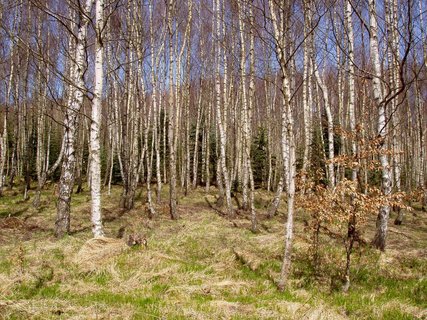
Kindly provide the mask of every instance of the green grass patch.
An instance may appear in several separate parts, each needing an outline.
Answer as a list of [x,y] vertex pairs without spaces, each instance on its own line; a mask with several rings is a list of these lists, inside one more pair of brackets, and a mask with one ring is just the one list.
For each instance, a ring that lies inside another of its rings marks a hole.
[[392,308],[394,309],[389,309],[383,312],[382,319],[385,320],[413,320],[415,319],[414,316],[404,312],[397,308]]
[[6,258],[4,254],[0,255],[0,273],[4,273],[8,275],[9,275],[13,267],[13,264],[10,258]]

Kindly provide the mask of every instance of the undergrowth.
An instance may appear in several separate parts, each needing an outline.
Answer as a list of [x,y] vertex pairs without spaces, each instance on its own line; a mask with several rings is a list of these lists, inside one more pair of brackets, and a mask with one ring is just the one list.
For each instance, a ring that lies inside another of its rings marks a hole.
[[[286,218],[280,214],[272,220],[262,220],[260,232],[254,234],[249,231],[250,221],[242,217],[233,222],[221,217],[206,205],[204,190],[196,190],[188,197],[180,196],[180,221],[171,221],[167,213],[161,210],[166,204],[157,205],[159,214],[153,221],[149,221],[141,203],[137,201],[135,209],[122,213],[118,207],[120,188],[114,187],[111,195],[103,194],[103,206],[110,219],[105,224],[108,237],[115,238],[120,228],[124,226],[127,233],[141,233],[147,238],[148,246],[131,248],[117,254],[94,270],[83,270],[73,259],[91,235],[88,193],[74,194],[72,206],[72,234],[58,241],[53,236],[55,203],[50,190],[43,191],[41,211],[32,209],[31,202],[19,202],[19,195],[0,197],[0,313],[0,319],[92,319],[96,318],[119,319],[376,319],[421,319],[427,307],[427,267],[425,251],[426,235],[417,226],[426,226],[426,213],[417,212],[417,220],[408,217],[400,232],[390,233],[390,247],[388,252],[381,254],[367,246],[356,252],[352,273],[352,286],[346,295],[341,291],[342,249],[340,245],[327,237],[322,238],[319,257],[320,266],[315,268],[310,258],[308,238],[304,228],[304,213],[298,211],[297,215],[292,273],[289,289],[282,293],[277,291],[273,281],[280,271],[283,248],[283,224]],[[259,213],[272,194],[257,192]],[[235,249],[254,260],[246,264],[236,258]],[[163,188],[163,199],[167,198],[167,188]],[[211,197],[216,193],[212,188]]]

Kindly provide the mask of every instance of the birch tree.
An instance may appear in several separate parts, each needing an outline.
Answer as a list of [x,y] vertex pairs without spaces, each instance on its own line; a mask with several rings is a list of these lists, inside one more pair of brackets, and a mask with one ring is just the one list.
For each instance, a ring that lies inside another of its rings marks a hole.
[[[351,154],[354,158],[356,156],[357,152],[356,142],[354,136],[356,132],[355,102],[355,82],[354,78],[355,68],[354,43],[354,37],[352,17],[352,5],[350,0],[347,0],[345,10],[345,21],[348,37],[348,86],[349,90],[348,103],[348,112],[350,128],[350,131],[352,135],[351,140]],[[354,182],[357,178],[357,169],[355,166],[352,170],[352,174],[351,178]]]
[[103,236],[101,212],[101,169],[100,146],[100,135],[103,85],[104,81],[103,66],[104,45],[103,44],[104,16],[104,0],[96,0],[95,8],[96,14],[96,18],[95,67],[95,88],[92,109],[90,134],[91,168],[91,188],[92,206],[91,204],[92,215],[93,233],[95,237]]
[[169,103],[168,118],[168,131],[169,163],[169,197],[170,215],[172,219],[178,219],[178,214],[176,208],[177,204],[176,175],[176,149],[177,149],[175,136],[177,136],[178,128],[176,127],[178,114],[174,99],[175,92],[174,69],[176,69],[175,62],[174,45],[173,47],[174,31],[173,25],[174,19],[174,14],[176,5],[174,0],[169,0],[168,5],[167,19],[169,39],[169,92],[168,105]]
[[225,126],[223,113],[221,109],[221,84],[220,73],[221,67],[220,63],[221,55],[221,45],[220,40],[221,34],[220,21],[221,23],[220,6],[220,0],[213,0],[213,11],[215,15],[216,26],[215,30],[216,34],[215,53],[216,60],[215,83],[215,103],[217,126],[218,126],[219,140],[221,174],[221,178],[224,182],[226,204],[227,208],[227,212],[230,217],[234,217],[234,212],[231,200],[231,185],[229,171],[227,167],[226,154],[226,143],[227,139]]
[[75,165],[75,143],[78,114],[82,106],[85,93],[85,86],[84,75],[87,67],[86,62],[86,48],[87,32],[89,21],[89,16],[92,6],[92,0],[87,0],[84,7],[78,12],[79,20],[76,43],[75,54],[75,60],[72,68],[74,68],[73,77],[75,88],[70,104],[66,110],[64,125],[65,125],[65,147],[62,165],[62,169],[59,184],[59,192],[57,206],[57,216],[55,224],[55,233],[56,237],[61,237],[70,231],[70,215],[71,195],[75,177],[74,173]]
[[[381,82],[381,67],[379,55],[378,34],[378,30],[376,0],[369,0],[370,35],[370,52],[373,70],[373,77],[372,79],[374,103],[378,110],[378,117],[377,130],[379,142],[379,147],[378,149],[381,166],[382,179],[381,183],[383,195],[388,196],[391,192],[391,174],[386,151],[387,151],[386,137],[388,132],[385,101],[383,100]],[[375,247],[383,251],[385,250],[389,216],[390,212],[390,205],[385,205],[380,208],[378,215],[376,227],[377,228],[373,243]]]
[[[290,97],[289,71],[287,66],[287,62],[285,54],[286,42],[285,34],[290,30],[285,29],[286,23],[286,15],[290,13],[285,10],[286,6],[279,7],[271,0],[269,0],[269,6],[274,37],[274,42],[276,50],[276,55],[280,65],[281,78],[282,104],[282,129],[281,142],[283,157],[285,177],[285,181],[287,189],[287,218],[285,230],[285,247],[280,277],[278,284],[278,288],[282,291],[286,288],[291,266],[291,257],[293,237],[294,221],[294,207],[295,185],[295,158],[294,123],[291,106]],[[277,13],[279,8],[279,18]]]

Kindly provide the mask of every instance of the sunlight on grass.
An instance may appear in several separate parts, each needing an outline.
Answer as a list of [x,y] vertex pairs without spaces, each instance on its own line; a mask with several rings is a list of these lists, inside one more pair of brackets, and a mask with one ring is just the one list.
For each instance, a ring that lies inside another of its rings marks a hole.
[[[17,199],[0,198],[0,208],[13,207],[14,212],[24,210],[18,218],[27,220],[0,232],[4,243],[0,250],[0,293],[7,304],[0,307],[7,319],[54,318],[59,315],[65,319],[77,315],[88,319],[94,314],[108,318],[139,319],[221,319],[298,319],[307,315],[323,314],[322,319],[411,319],[422,314],[427,305],[427,281],[425,277],[427,266],[425,258],[409,253],[403,256],[393,248],[383,256],[368,247],[353,255],[355,260],[352,272],[352,287],[347,295],[340,292],[343,249],[340,244],[323,237],[319,258],[322,263],[318,270],[313,270],[306,233],[303,227],[304,213],[300,212],[297,218],[294,260],[290,287],[282,293],[277,291],[273,279],[280,273],[283,245],[283,217],[262,221],[264,228],[256,234],[221,217],[208,209],[203,188],[181,199],[181,220],[171,221],[167,213],[161,213],[152,221],[148,221],[143,211],[138,208],[119,215],[118,202],[121,187],[114,187],[111,196],[103,195],[104,205],[112,219],[105,223],[110,237],[115,237],[119,228],[126,225],[126,231],[142,234],[147,238],[148,248],[136,247],[114,253],[108,260],[93,270],[85,270],[73,259],[91,236],[88,197],[86,192],[74,196],[72,208],[72,227],[75,232],[58,241],[52,237],[55,209],[55,201],[45,202],[45,207],[38,211],[27,209],[28,203],[17,203]],[[249,266],[236,259],[235,248],[254,261]],[[256,205],[261,208],[268,199],[268,195],[263,193]],[[23,225],[39,225],[46,229],[22,230]],[[238,225],[244,226],[247,220],[239,219]],[[46,201],[49,191],[43,195],[42,201]]]

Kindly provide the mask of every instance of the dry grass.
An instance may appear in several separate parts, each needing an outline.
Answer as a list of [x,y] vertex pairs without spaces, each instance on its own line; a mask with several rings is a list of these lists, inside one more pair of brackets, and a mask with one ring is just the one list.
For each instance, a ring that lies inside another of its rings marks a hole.
[[[425,251],[419,242],[427,243],[426,234],[416,228],[416,220],[400,227],[390,234],[391,249],[383,256],[369,250],[358,258],[353,290],[347,295],[331,290],[331,279],[340,266],[329,258],[340,257],[339,244],[325,241],[323,254],[324,272],[317,281],[310,272],[307,236],[302,221],[303,213],[298,212],[296,228],[293,273],[289,290],[281,294],[277,291],[271,279],[278,273],[283,249],[283,227],[284,217],[280,215],[275,220],[262,220],[260,233],[254,234],[248,230],[249,222],[243,216],[235,223],[220,216],[208,207],[202,198],[206,195],[200,190],[180,199],[180,221],[171,221],[165,211],[160,210],[156,219],[149,221],[140,200],[134,210],[123,212],[117,208],[120,190],[114,187],[112,195],[103,197],[105,228],[108,238],[91,239],[88,194],[74,196],[72,216],[72,234],[60,240],[52,238],[55,209],[52,201],[39,211],[29,208],[27,204],[0,198],[0,209],[7,213],[7,206],[14,206],[14,215],[4,215],[0,220],[0,318],[9,319],[339,319],[352,318],[356,319],[387,318],[387,314],[421,318],[424,304],[421,300],[409,298],[410,294],[425,296],[425,282],[417,282],[425,276],[426,266]],[[127,247],[123,240],[114,238],[122,227],[129,233],[143,234],[147,239],[148,247]],[[394,280],[409,288],[400,296],[390,289]],[[382,278],[377,284],[380,288],[373,287],[369,272]],[[268,194],[259,192],[257,196],[267,203]],[[402,316],[387,319],[409,319]],[[426,216],[418,216],[425,223]],[[399,246],[404,246],[404,254]]]
[[87,240],[75,256],[73,261],[81,271],[87,271],[85,272],[99,270],[103,266],[111,264],[115,257],[128,248],[122,239],[118,239],[103,237],[98,237]]

